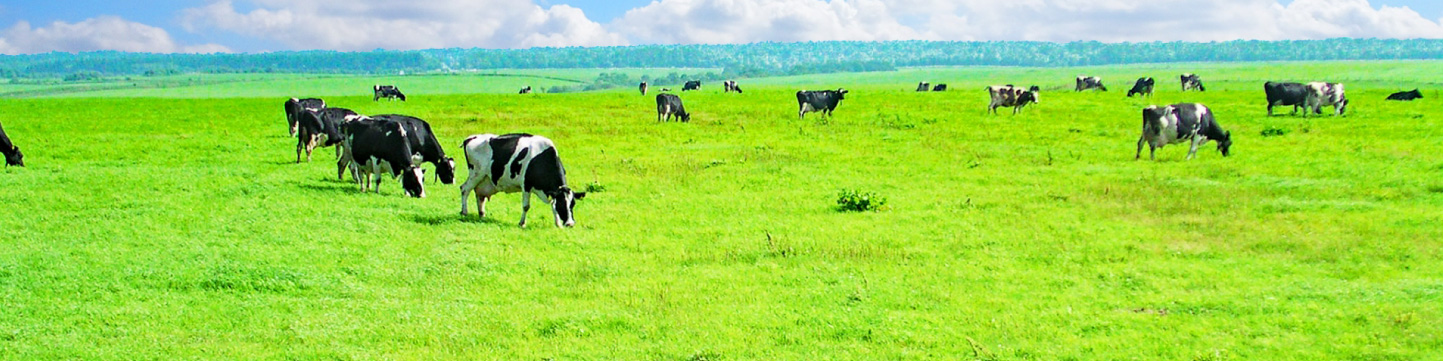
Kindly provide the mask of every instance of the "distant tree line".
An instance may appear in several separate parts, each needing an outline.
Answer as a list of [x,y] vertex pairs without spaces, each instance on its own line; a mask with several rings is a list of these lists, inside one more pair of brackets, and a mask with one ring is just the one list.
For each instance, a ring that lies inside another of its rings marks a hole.
[[333,51],[293,51],[247,54],[158,54],[108,51],[0,56],[0,78],[50,78],[131,75],[161,75],[183,73],[311,73],[378,74],[417,73],[473,69],[606,68],[723,68],[719,77],[731,77],[891,70],[899,66],[1082,66],[1143,63],[1338,60],[1443,59],[1443,39],[1340,39],[1293,41],[1164,42],[1134,43],[1071,42],[1067,43],[1004,41],[982,42],[900,41],[870,42],[843,41],[706,45],[649,45],[618,47],[503,49],[441,49],[402,51],[339,52]]

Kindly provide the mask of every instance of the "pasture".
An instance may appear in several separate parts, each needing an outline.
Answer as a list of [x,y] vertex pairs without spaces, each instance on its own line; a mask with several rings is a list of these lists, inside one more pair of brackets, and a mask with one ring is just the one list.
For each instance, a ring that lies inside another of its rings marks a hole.
[[[682,95],[692,122],[657,123],[653,96],[627,89],[590,93],[517,95],[509,82],[484,92],[457,75],[423,91],[425,76],[397,79],[410,102],[371,102],[371,77],[268,75],[267,82],[214,82],[146,90],[140,98],[109,90],[25,94],[40,98],[0,99],[0,124],[25,152],[27,167],[0,170],[0,359],[587,360],[792,360],[796,359],[1143,360],[1439,359],[1443,338],[1443,115],[1435,81],[1443,62],[1395,62],[1167,64],[1085,68],[909,68],[897,72],[738,79],[746,94],[723,94],[719,82]],[[400,113],[427,119],[460,167],[460,141],[470,134],[528,132],[555,140],[573,188],[592,191],[576,208],[577,228],[555,229],[544,205],[533,205],[528,228],[518,228],[520,194],[495,195],[484,219],[459,216],[458,187],[427,181],[428,198],[410,199],[388,178],[378,195],[336,178],[332,149],[319,149],[311,163],[295,164],[295,139],[288,136],[281,102],[291,96],[323,96],[329,104],[367,114]],[[1235,139],[1231,156],[1223,158],[1209,142],[1188,162],[1183,144],[1159,148],[1156,161],[1134,159],[1144,105],[1205,102]],[[1266,116],[1261,83],[1266,80],[1345,82],[1352,103],[1346,116]],[[1044,86],[1041,101],[1017,114],[986,115],[985,85],[1007,83]],[[796,90],[842,88],[851,90],[831,119],[797,118]],[[843,188],[877,193],[888,200],[880,212],[839,212],[835,201]],[[1111,92],[1073,93],[1070,84],[1075,74],[1102,75]],[[1157,94],[1151,99],[1125,98],[1126,89],[1140,75],[1158,78]],[[1179,93],[1177,73],[1200,73],[1209,92]],[[1422,87],[1425,100],[1385,103],[1389,93]],[[922,80],[950,84],[951,92],[910,91]]]

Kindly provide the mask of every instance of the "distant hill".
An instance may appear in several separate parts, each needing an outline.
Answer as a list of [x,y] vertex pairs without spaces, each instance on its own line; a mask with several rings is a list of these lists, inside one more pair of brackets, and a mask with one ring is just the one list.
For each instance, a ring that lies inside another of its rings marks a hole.
[[250,73],[259,72],[373,74],[387,74],[509,68],[723,68],[725,77],[889,70],[899,66],[1026,66],[1049,67],[1147,63],[1192,62],[1443,59],[1443,39],[1330,39],[1303,41],[1264,41],[1113,43],[1087,42],[1060,43],[1040,42],[950,42],[928,41],[761,43],[722,45],[651,45],[616,47],[504,49],[441,49],[406,51],[337,52],[333,51],[290,51],[248,54],[156,54],[107,51],[0,56],[0,78],[63,78],[80,80],[101,76],[130,75],[159,75],[183,73]]

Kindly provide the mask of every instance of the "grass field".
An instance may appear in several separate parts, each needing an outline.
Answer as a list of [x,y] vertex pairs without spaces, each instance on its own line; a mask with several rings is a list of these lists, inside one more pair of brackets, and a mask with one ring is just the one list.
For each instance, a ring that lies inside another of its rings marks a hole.
[[[1443,62],[1169,64],[1077,69],[943,68],[742,80],[746,94],[721,94],[719,83],[683,95],[692,123],[656,123],[653,99],[627,91],[525,95],[448,90],[447,77],[403,77],[395,82],[418,90],[409,102],[373,102],[365,91],[374,78],[278,76],[269,82],[227,82],[149,90],[141,98],[108,91],[0,101],[0,124],[25,151],[27,167],[0,170],[5,212],[0,215],[0,359],[581,360],[965,359],[970,360],[1443,360],[1443,113],[1434,82]],[[460,217],[457,187],[428,183],[428,199],[406,198],[393,180],[379,194],[358,194],[356,185],[336,180],[327,148],[310,163],[297,164],[280,106],[287,96],[324,95],[328,103],[367,114],[405,113],[429,120],[451,154],[470,133],[532,132],[556,140],[574,188],[600,188],[578,204],[576,229],[554,229],[544,206],[532,210],[529,228],[518,228],[519,194],[493,197],[486,218]],[[1133,161],[1143,105],[1205,102],[1234,136],[1233,155],[1223,158],[1210,143],[1188,162],[1183,145],[1161,148],[1156,161]],[[1343,117],[1265,116],[1261,80],[1338,80],[1349,83],[1350,113]],[[1103,75],[1112,92],[1049,91],[1019,115],[986,115],[984,85],[1008,82],[1067,89],[1076,74]],[[851,89],[832,119],[796,119],[796,89]],[[839,213],[835,202],[841,188],[875,192],[889,201],[881,212]],[[1147,74],[1159,79],[1154,99],[1125,99],[1130,80]],[[1178,93],[1176,74],[1199,72],[1210,92]],[[1381,101],[1389,92],[1423,87],[1426,99],[1409,103]],[[954,91],[927,94],[908,91],[920,80],[949,83]]]

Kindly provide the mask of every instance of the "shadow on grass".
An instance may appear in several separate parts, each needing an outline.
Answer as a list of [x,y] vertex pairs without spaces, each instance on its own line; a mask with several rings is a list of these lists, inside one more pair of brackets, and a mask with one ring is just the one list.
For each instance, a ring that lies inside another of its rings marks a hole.
[[298,186],[303,189],[318,191],[338,192],[359,193],[359,186],[351,182],[343,182],[329,181],[331,182],[317,183],[303,183]]
[[413,222],[426,225],[435,226],[451,224],[478,224],[496,226],[515,226],[514,223],[508,222],[491,217],[479,218],[473,213],[463,216],[458,213],[446,213],[444,214],[414,214],[403,216]]

